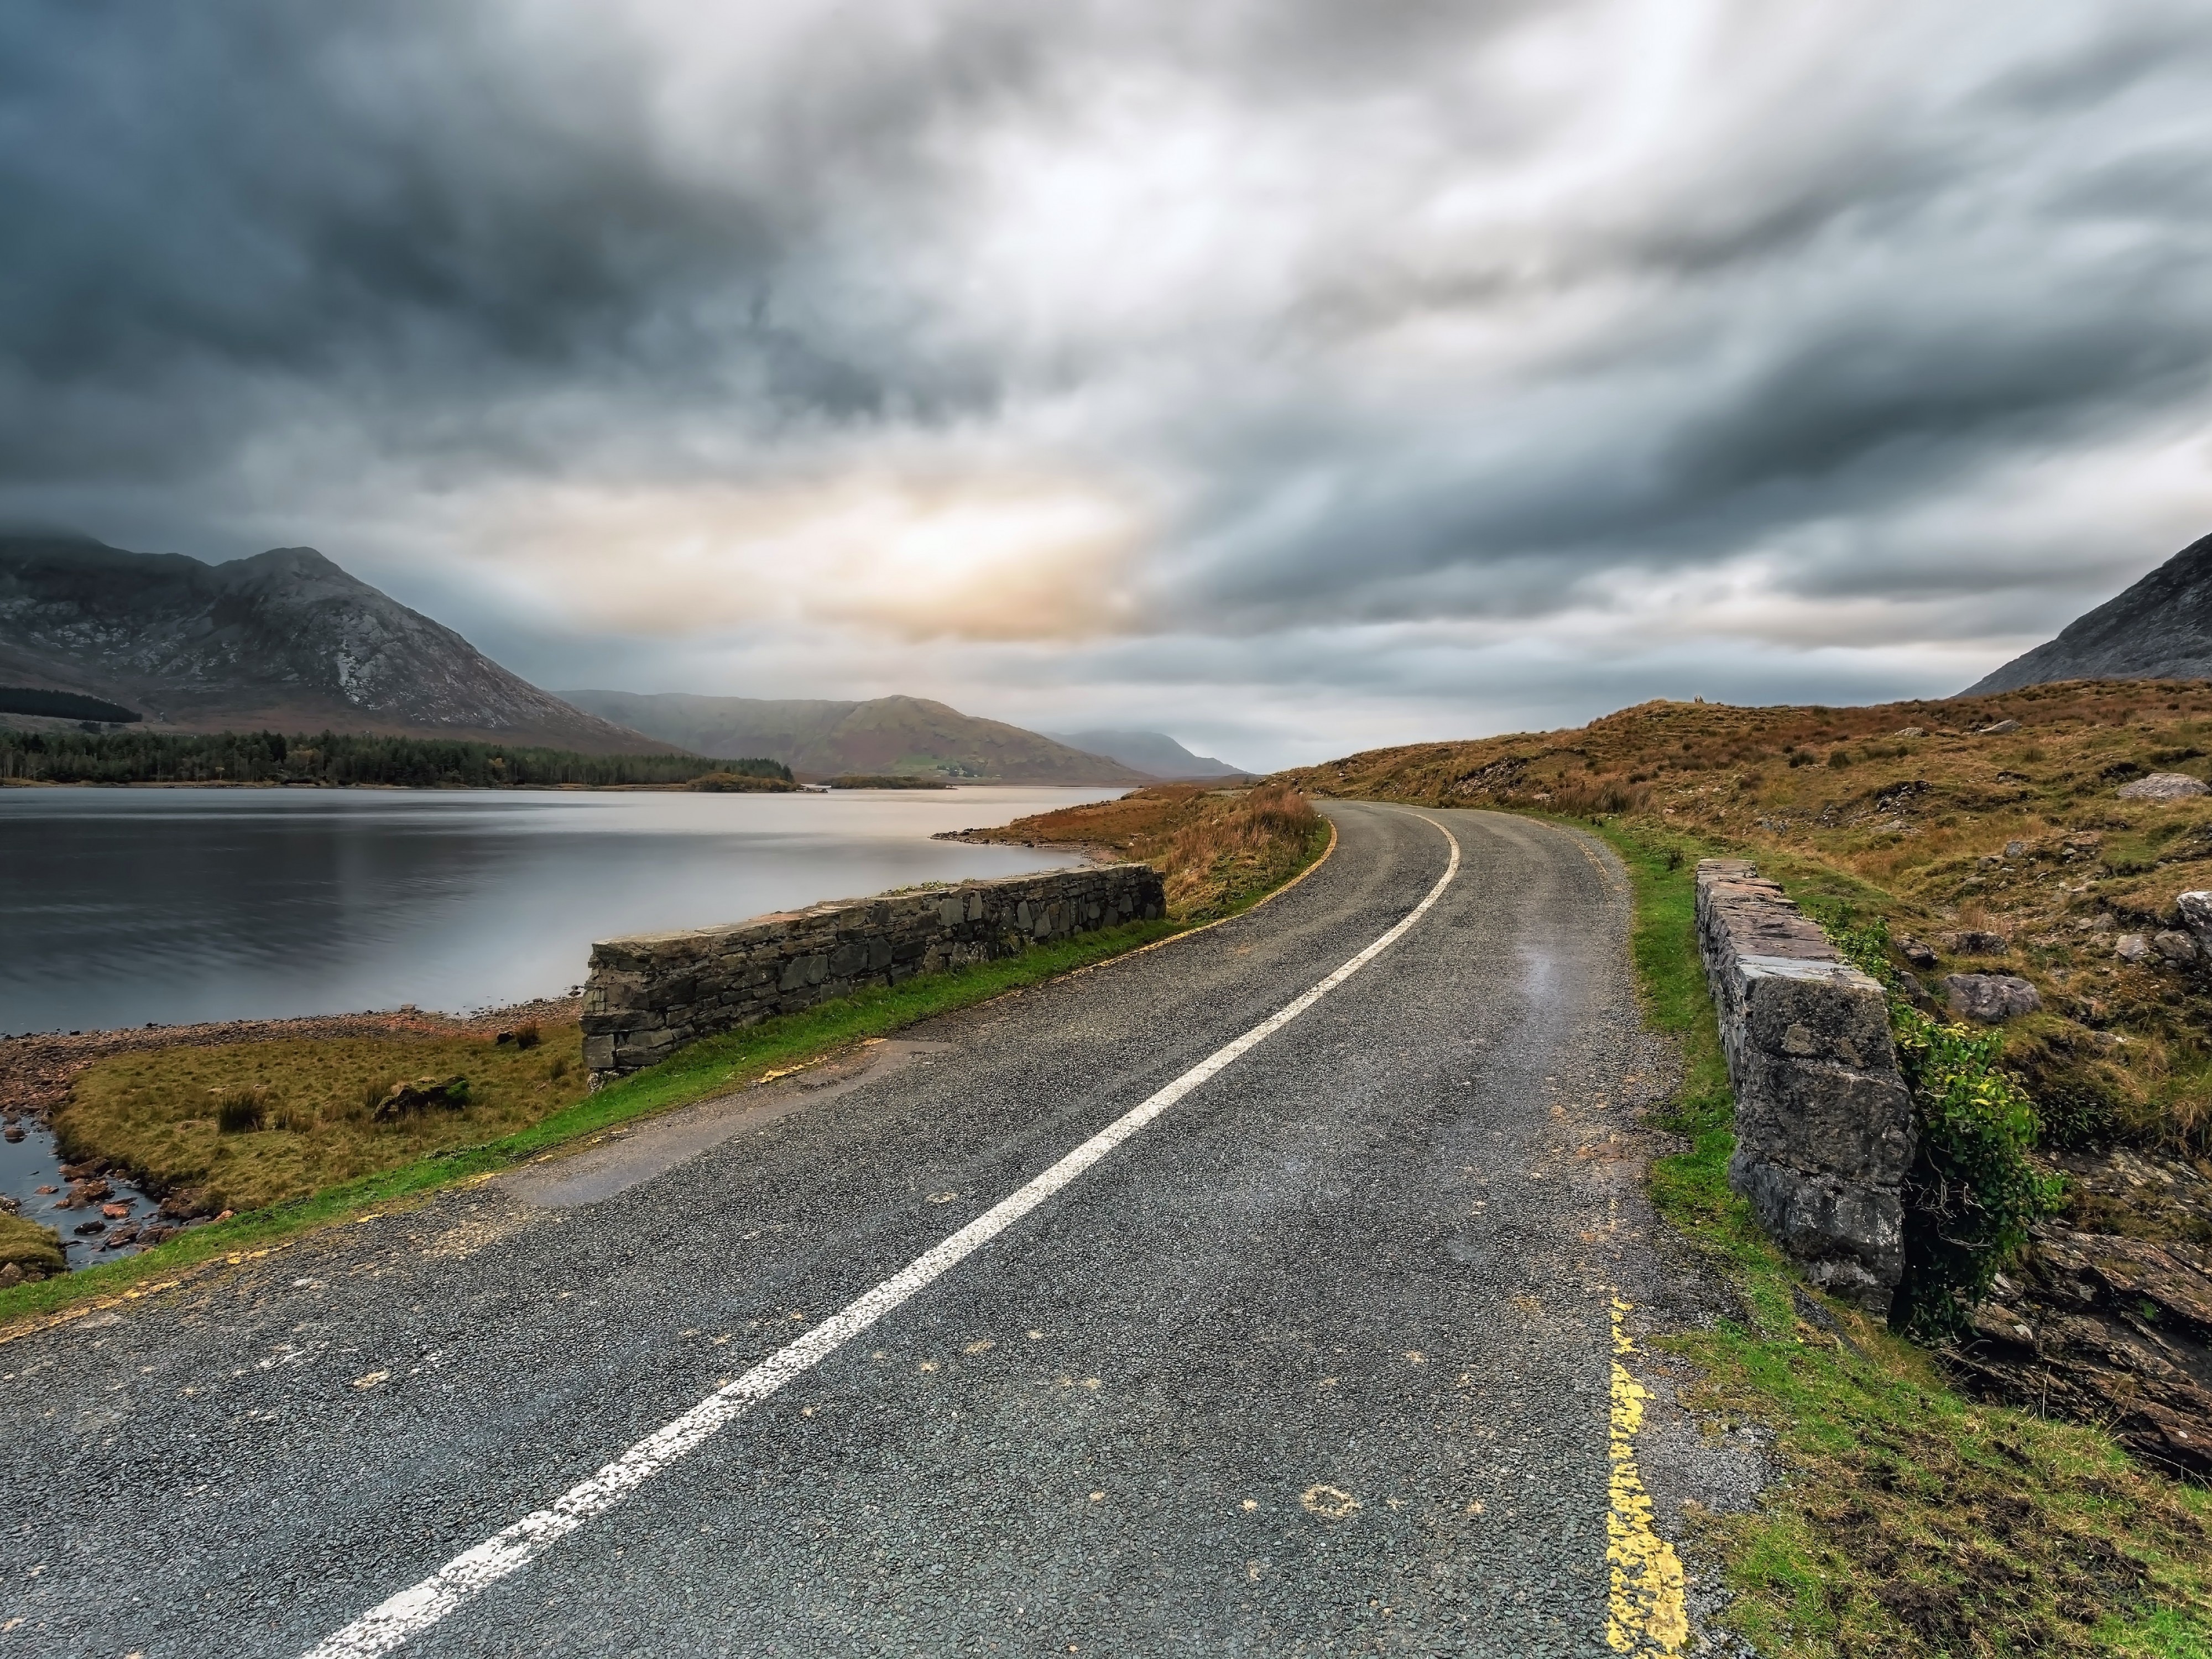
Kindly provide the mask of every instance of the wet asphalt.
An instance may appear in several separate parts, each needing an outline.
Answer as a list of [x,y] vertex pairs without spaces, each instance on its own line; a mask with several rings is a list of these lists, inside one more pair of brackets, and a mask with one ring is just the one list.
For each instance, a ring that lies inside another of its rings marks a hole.
[[407,1655],[1605,1654],[1608,1303],[1663,1295],[1641,1205],[1630,1108],[1662,1091],[1667,1056],[1639,1027],[1628,964],[1626,878],[1594,839],[1506,816],[1335,804],[1340,848],[1306,882],[1231,924],[917,1029],[896,1066],[805,1100],[783,1085],[629,1183],[523,1177],[320,1235],[157,1297],[0,1344],[0,1655],[295,1655],[572,1484],[912,1259],[1151,1093],[1317,982],[1416,905],[1445,867],[1445,823],[1464,850],[1456,882],[1393,950],[1193,1094],[1014,1229],[599,1519],[408,1644]]

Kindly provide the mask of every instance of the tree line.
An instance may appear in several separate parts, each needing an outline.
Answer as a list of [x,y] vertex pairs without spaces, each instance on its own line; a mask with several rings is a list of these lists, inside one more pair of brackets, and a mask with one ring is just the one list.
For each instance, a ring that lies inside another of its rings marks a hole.
[[265,732],[198,735],[145,732],[59,733],[0,730],[0,780],[69,783],[237,783],[428,787],[494,787],[684,783],[712,772],[791,781],[788,768],[772,759],[714,759],[678,754],[589,755],[561,750],[449,739],[322,733],[314,737]]

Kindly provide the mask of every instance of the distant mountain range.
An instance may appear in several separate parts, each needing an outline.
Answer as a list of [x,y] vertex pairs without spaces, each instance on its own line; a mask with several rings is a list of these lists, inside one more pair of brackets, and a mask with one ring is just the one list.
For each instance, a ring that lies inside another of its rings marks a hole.
[[1236,769],[1152,732],[1096,731],[1059,739],[908,696],[854,702],[756,699],[586,690],[555,696],[491,662],[455,632],[397,602],[310,548],[283,548],[212,566],[185,556],[132,553],[72,532],[0,532],[0,714],[116,722],[143,715],[146,729],[206,732],[252,729],[448,737],[608,754],[682,750],[716,757],[779,759],[804,777],[918,773],[1031,783],[1140,785],[1158,779],[1232,775]]
[[204,732],[259,728],[461,738],[599,753],[655,752],[670,745],[574,708],[489,661],[459,635],[361,581],[311,548],[286,548],[215,566],[184,556],[137,554],[68,534],[0,534],[0,684],[95,697],[144,715],[157,728]]
[[2212,535],[2196,542],[2112,599],[2078,617],[2054,639],[2008,663],[1966,690],[1966,696],[1996,692],[2057,681],[2083,679],[2212,679]]
[[1029,783],[1144,784],[1152,776],[1102,754],[1084,751],[1025,729],[963,714],[940,702],[900,695],[860,702],[760,699],[579,690],[562,694],[578,708],[705,756],[765,757],[781,761],[801,777],[927,773]]
[[1156,777],[1182,781],[1249,775],[1244,770],[1211,757],[1197,755],[1166,734],[1154,732],[1099,729],[1073,732],[1048,732],[1041,734],[1077,750],[1105,756]]

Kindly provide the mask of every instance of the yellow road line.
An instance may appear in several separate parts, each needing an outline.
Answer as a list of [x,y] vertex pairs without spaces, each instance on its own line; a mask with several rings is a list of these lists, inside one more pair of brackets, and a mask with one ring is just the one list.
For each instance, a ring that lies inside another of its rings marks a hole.
[[1634,1443],[1650,1393],[1631,1375],[1621,1358],[1636,1349],[1622,1322],[1631,1306],[1616,1296],[1612,1302],[1613,1341],[1609,1452],[1610,1464],[1607,1564],[1609,1571],[1607,1640],[1615,1652],[1648,1656],[1679,1656],[1687,1636],[1684,1575],[1677,1553],[1654,1528],[1652,1504],[1636,1462]]

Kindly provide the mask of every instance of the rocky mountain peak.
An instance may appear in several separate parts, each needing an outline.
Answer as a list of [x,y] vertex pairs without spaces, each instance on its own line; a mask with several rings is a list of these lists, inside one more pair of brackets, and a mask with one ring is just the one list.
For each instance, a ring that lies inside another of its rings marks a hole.
[[2080,679],[2212,679],[2212,535],[2191,544],[2111,600],[2079,617],[2055,638],[2003,665],[1972,686],[1963,695],[1978,695],[2059,681]]
[[260,726],[469,737],[603,752],[658,750],[668,746],[574,708],[489,661],[459,635],[355,577],[315,549],[289,546],[215,566],[177,555],[140,555],[77,536],[0,535],[0,680],[110,699],[182,730]]

